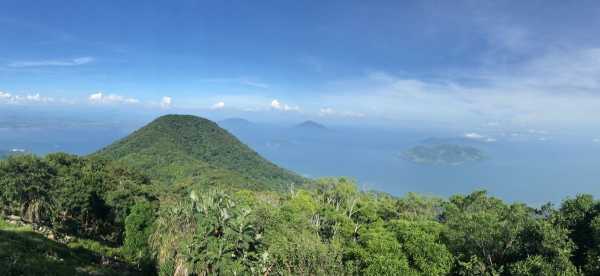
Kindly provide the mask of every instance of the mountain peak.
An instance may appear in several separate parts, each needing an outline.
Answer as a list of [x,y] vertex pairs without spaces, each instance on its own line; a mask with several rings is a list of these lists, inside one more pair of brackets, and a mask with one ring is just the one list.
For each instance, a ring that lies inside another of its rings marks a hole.
[[281,189],[292,183],[302,184],[305,179],[270,162],[259,155],[228,132],[220,127],[214,122],[207,119],[191,115],[164,115],[126,137],[91,155],[111,160],[124,161],[139,168],[158,181],[167,183],[182,182],[234,185],[251,188]]
[[194,124],[200,123],[216,125],[213,121],[200,117],[192,115],[174,114],[169,114],[158,117],[147,125],[160,124],[170,124],[175,127],[180,126],[185,123],[196,123]]

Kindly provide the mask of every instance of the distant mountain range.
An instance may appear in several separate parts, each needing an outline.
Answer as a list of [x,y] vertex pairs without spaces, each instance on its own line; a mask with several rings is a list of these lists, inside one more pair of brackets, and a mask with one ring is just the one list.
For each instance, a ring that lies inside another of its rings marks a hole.
[[[217,184],[240,186],[245,188],[268,189],[283,189],[292,184],[301,185],[307,182],[308,180],[290,171],[283,169],[263,158],[228,132],[210,120],[190,115],[167,115],[158,118],[125,138],[91,155],[92,157],[125,162],[131,166],[141,170],[153,178],[164,183],[172,182],[179,183],[183,182],[198,183],[209,185]],[[231,119],[228,123],[244,124],[248,121],[240,119]]]

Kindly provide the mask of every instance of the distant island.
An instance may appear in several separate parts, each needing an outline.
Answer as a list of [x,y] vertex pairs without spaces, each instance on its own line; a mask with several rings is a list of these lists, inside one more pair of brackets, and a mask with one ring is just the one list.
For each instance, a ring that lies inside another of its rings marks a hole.
[[328,128],[323,125],[314,121],[308,120],[309,121],[305,121],[295,126],[295,128],[300,129],[307,129],[324,130],[328,130],[326,129]]
[[483,152],[476,148],[470,146],[466,146],[451,144],[439,144],[437,145],[418,145],[402,153],[401,156],[405,160],[421,164],[452,165],[460,165],[469,162],[475,162],[482,161],[486,158]]

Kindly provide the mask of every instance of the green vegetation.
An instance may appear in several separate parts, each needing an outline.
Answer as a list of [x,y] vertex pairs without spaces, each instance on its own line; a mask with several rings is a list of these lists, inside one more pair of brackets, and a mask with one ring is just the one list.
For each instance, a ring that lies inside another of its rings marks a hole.
[[[454,196],[447,200],[423,197],[412,194],[400,199],[383,194],[358,191],[354,183],[345,179],[322,179],[316,189],[292,191],[284,194],[253,192],[244,189],[230,194],[212,190],[192,194],[185,200],[166,202],[159,209],[155,232],[150,239],[151,247],[157,254],[158,271],[168,276],[174,273],[195,274],[340,275],[362,274],[369,275],[593,275],[599,274],[597,256],[599,247],[594,230],[600,218],[597,214],[587,214],[592,220],[582,223],[572,216],[582,219],[587,215],[572,212],[596,212],[591,209],[600,207],[600,203],[587,196],[566,200],[558,211],[547,205],[537,209],[519,203],[507,204],[480,191],[464,196]],[[566,220],[582,227],[578,234]]]
[[92,156],[110,160],[118,160],[145,173],[149,176],[163,183],[190,184],[209,186],[222,185],[226,187],[239,187],[255,189],[263,189],[284,190],[292,184],[301,185],[307,180],[291,172],[276,166],[263,158],[215,123],[202,118],[186,115],[168,115],[159,118],[125,138],[97,152]]
[[[276,180],[302,179],[272,165],[235,140],[227,141],[229,134],[196,117],[167,116],[163,117],[124,140],[102,151],[99,155],[115,155],[119,158],[80,157],[59,153],[41,157],[31,155],[13,156],[0,162],[0,252],[0,275],[112,275],[116,274],[171,275],[499,275],[600,275],[600,202],[587,194],[567,199],[557,209],[549,204],[536,209],[520,203],[509,204],[479,191],[446,199],[409,194],[398,198],[384,193],[358,190],[356,182],[343,178],[318,179],[306,186],[290,186],[285,190],[276,187]],[[192,177],[172,173],[194,171],[208,162],[220,165],[224,178],[215,178],[212,186],[205,182],[204,174],[214,175],[215,169],[199,171]],[[255,185],[229,184],[254,177]],[[149,178],[124,162],[151,173]],[[241,159],[227,160],[240,152],[246,153]],[[177,167],[190,161],[193,167]],[[177,160],[184,163],[159,163]],[[160,164],[170,168],[163,171]]]
[[41,158],[32,155],[16,156],[0,162],[0,213],[7,215],[15,215],[30,223],[48,226],[59,233],[91,238],[108,243],[118,244],[122,241],[124,222],[131,206],[138,200],[154,200],[153,191],[148,178],[134,171],[118,165],[61,153],[57,153]]
[[423,146],[416,146],[408,150],[401,155],[405,159],[416,163],[429,164],[452,165],[460,165],[469,162],[481,161],[485,159],[485,155],[478,149],[473,147],[448,144],[439,144],[441,145]]
[[[136,270],[128,264],[119,261],[113,257],[118,255],[118,250],[92,241],[76,239],[67,244],[62,243],[49,239],[45,236],[32,230],[30,226],[17,226],[0,220],[0,275],[121,275],[133,275],[137,274]],[[114,256],[108,255],[109,251]]]

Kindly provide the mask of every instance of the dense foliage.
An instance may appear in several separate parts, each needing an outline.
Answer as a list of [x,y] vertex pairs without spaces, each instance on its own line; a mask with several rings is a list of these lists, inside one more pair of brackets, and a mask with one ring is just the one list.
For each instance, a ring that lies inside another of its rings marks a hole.
[[117,275],[140,275],[135,267],[122,262],[112,261],[109,265],[105,265],[109,256],[115,253],[118,249],[102,245],[94,241],[79,239],[66,244],[49,239],[28,226],[19,226],[8,223],[0,219],[0,275]]
[[111,160],[120,160],[135,168],[140,170],[153,178],[165,183],[186,183],[203,184],[209,186],[221,185],[229,187],[233,186],[254,189],[270,189],[283,190],[293,184],[303,184],[307,180],[266,160],[226,131],[213,122],[199,117],[188,115],[167,115],[159,118],[125,138],[97,152],[93,156]]
[[88,237],[112,243],[121,243],[125,218],[131,206],[138,200],[154,200],[148,178],[123,166],[102,161],[78,157],[61,153],[49,155],[43,158],[30,155],[12,157],[0,163],[0,212],[6,215],[14,215],[22,217],[25,221],[51,227],[58,233]]
[[198,195],[194,192],[189,199],[171,204],[164,204],[159,212],[156,231],[152,239],[152,248],[158,252],[158,266],[165,275],[174,273],[193,274],[300,274],[335,275],[354,274],[377,275],[577,275],[584,271],[593,276],[599,272],[590,267],[598,260],[592,260],[596,253],[588,253],[586,261],[576,266],[572,261],[578,245],[569,236],[569,228],[563,225],[563,213],[549,208],[534,209],[521,204],[507,204],[482,192],[475,192],[466,196],[455,196],[446,201],[418,196],[413,194],[403,198],[396,198],[383,194],[359,192],[353,183],[345,179],[322,179],[316,189],[293,191],[284,195],[243,191],[231,194],[225,194],[215,191]]
[[52,154],[43,158],[32,156],[16,156],[0,162],[0,201],[3,215],[19,215],[29,222],[50,227],[57,236],[66,235],[97,240],[101,243],[119,245],[119,258],[130,263],[145,274],[176,275],[247,275],[351,275],[595,275],[599,274],[600,238],[600,203],[587,195],[565,200],[559,209],[546,205],[536,209],[518,203],[508,204],[481,191],[452,197],[446,200],[412,194],[399,198],[380,193],[359,191],[354,182],[347,179],[321,179],[310,189],[292,189],[285,192],[233,189],[157,190],[146,177],[120,164],[62,154]]

